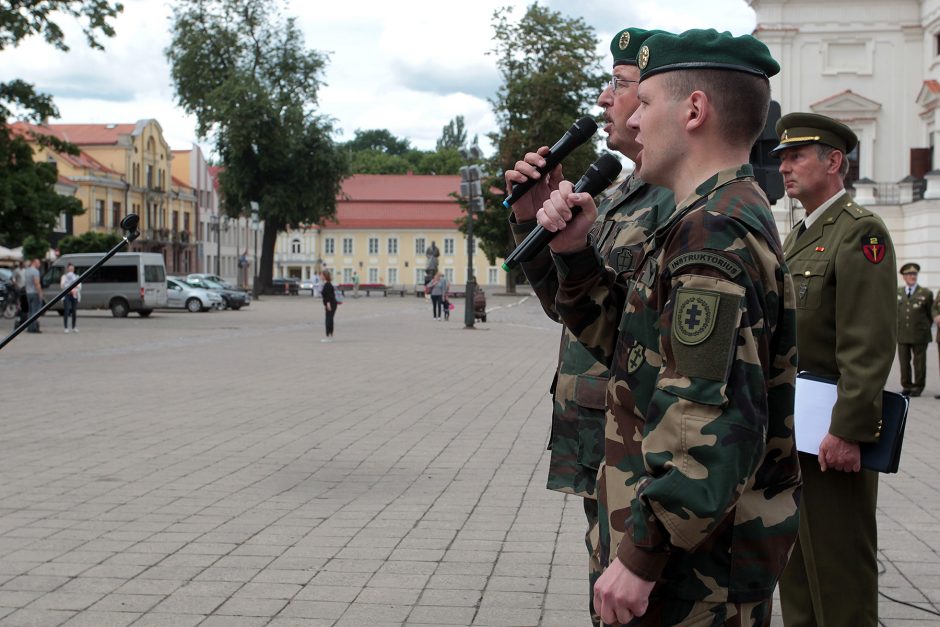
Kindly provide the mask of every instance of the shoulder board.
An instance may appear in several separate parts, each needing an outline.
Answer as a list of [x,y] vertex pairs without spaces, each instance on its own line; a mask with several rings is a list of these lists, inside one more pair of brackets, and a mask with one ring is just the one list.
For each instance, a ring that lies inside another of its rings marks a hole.
[[843,210],[854,218],[857,219],[874,215],[871,211],[859,205],[847,193],[843,202]]

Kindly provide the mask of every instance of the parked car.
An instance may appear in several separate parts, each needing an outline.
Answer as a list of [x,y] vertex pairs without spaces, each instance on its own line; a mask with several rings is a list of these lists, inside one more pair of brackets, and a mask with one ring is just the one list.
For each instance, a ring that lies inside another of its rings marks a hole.
[[290,277],[284,278],[274,278],[272,281],[272,294],[281,294],[298,295],[300,290],[300,282],[297,278]]
[[[117,253],[102,265],[98,270],[83,281],[79,309],[109,308],[115,318],[126,317],[132,310],[142,317],[148,317],[154,309],[166,306],[165,281],[166,277],[163,255],[158,253],[134,252],[130,253]],[[76,274],[81,275],[103,257],[105,253],[75,253],[61,255],[41,278],[41,284],[49,300],[60,292],[60,281],[67,268],[68,263],[74,263]],[[64,303],[60,300],[51,308],[62,313]]]
[[230,309],[237,310],[250,304],[250,298],[247,292],[213,280],[204,275],[191,274],[186,276],[186,282],[191,285],[219,293],[222,297],[225,308]]
[[224,301],[219,293],[191,285],[179,277],[167,277],[166,281],[167,303],[167,308],[184,308],[191,312],[207,311],[214,308],[219,309],[224,307]]

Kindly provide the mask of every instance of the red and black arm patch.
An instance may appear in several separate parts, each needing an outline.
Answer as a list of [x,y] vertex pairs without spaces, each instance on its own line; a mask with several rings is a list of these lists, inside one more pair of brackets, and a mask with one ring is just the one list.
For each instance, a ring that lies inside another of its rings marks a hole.
[[861,249],[866,259],[873,264],[880,264],[885,257],[887,252],[887,247],[885,237],[877,235],[866,235],[861,242]]

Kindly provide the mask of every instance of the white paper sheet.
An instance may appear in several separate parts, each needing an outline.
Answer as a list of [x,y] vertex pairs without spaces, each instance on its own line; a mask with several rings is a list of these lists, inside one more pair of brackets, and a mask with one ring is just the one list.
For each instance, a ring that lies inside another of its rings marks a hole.
[[834,383],[797,378],[796,383],[794,420],[797,449],[802,452],[817,455],[822,440],[828,432],[831,420],[832,411],[837,399],[837,387]]

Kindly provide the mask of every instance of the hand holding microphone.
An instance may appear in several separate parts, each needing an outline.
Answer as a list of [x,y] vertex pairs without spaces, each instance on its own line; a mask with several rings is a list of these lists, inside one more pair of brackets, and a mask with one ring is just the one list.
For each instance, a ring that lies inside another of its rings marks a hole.
[[[606,153],[593,163],[575,185],[563,180],[537,214],[539,224],[506,258],[502,266],[507,272],[520,262],[529,261],[551,241],[554,252],[571,252],[585,248],[587,234],[598,214],[592,197],[608,187],[622,170],[622,163],[610,153]],[[586,212],[583,217],[575,221],[582,209]]]
[[[507,172],[506,177],[507,186],[512,185],[511,194],[503,201],[504,207],[509,208],[521,198],[533,187],[539,183],[546,174],[552,170],[570,153],[593,136],[597,129],[597,123],[591,116],[585,116],[574,123],[564,135],[546,152],[540,150],[538,154],[544,159],[544,165],[535,168],[533,173],[527,165],[528,159],[533,157],[531,152],[525,160],[517,163],[518,168],[522,168],[525,179],[520,181],[517,176]],[[538,177],[534,177],[534,173],[538,173]]]

